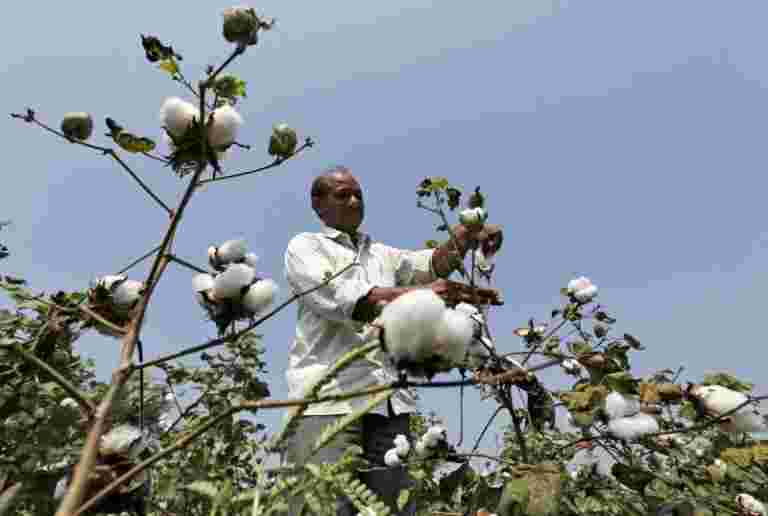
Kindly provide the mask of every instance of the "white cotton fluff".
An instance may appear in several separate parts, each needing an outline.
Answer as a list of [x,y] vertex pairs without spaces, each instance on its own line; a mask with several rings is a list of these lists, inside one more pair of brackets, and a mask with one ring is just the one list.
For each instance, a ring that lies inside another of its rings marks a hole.
[[277,284],[272,279],[265,279],[256,282],[249,287],[242,300],[243,307],[250,313],[255,315],[260,313],[268,307],[273,301],[278,288]]
[[624,395],[615,391],[607,394],[604,404],[604,410],[609,419],[616,419],[633,415],[638,413],[640,409],[640,405],[639,400],[635,397]]
[[254,269],[244,264],[232,264],[223,272],[215,277],[213,291],[213,296],[217,299],[227,299],[240,296],[243,288],[251,284],[255,277],[255,273]]
[[446,309],[443,313],[442,317],[435,330],[435,340],[433,347],[436,353],[454,363],[463,361],[465,357],[474,334],[475,328],[475,323],[470,317],[463,313],[452,309]]
[[388,450],[385,454],[384,459],[385,464],[389,467],[401,466],[402,462],[401,458],[397,452],[397,448],[393,448]]
[[[717,385],[699,386],[692,389],[690,394],[701,402],[705,410],[713,416],[719,416],[729,412],[746,403],[749,399],[745,394]],[[729,432],[752,432],[766,430],[761,414],[755,405],[746,405],[737,412],[728,416],[728,422],[721,425],[722,430]]]
[[410,451],[411,447],[409,442],[406,436],[402,434],[399,434],[395,437],[394,442],[395,448],[399,457],[404,459]]
[[234,239],[232,240],[227,240],[217,248],[215,248],[214,254],[214,258],[211,258],[209,249],[209,258],[214,259],[218,265],[227,265],[231,263],[243,261],[248,252],[247,245],[244,239]]
[[215,281],[213,275],[205,273],[201,273],[194,276],[192,279],[193,290],[196,292],[202,292],[210,290],[214,288]]
[[96,284],[105,288],[111,290],[115,283],[125,281],[127,278],[127,276],[120,274],[122,275],[107,275],[97,279]]
[[748,494],[743,493],[736,496],[735,501],[736,504],[739,508],[741,514],[746,514],[752,516],[766,516],[767,513],[765,505],[760,501]]
[[246,253],[244,257],[243,258],[243,263],[252,267],[255,268],[259,258],[258,257],[255,253]]
[[230,105],[226,105],[213,110],[213,122],[208,131],[208,142],[214,147],[225,147],[231,145],[236,139],[239,127],[242,125],[243,121],[239,113]]
[[577,360],[573,359],[565,359],[561,364],[561,366],[566,373],[570,375],[576,376],[580,376],[582,372],[582,368],[580,364]]
[[67,398],[63,399],[59,404],[60,407],[65,408],[75,409],[79,407],[78,403],[72,398]]
[[447,441],[447,431],[443,426],[437,425],[429,428],[423,437],[428,447],[434,447],[438,445],[441,441]]
[[182,137],[193,121],[193,119],[199,116],[199,109],[194,105],[177,97],[166,98],[161,107],[160,114],[161,126],[165,127],[176,139]]
[[573,295],[576,300],[582,303],[590,302],[597,295],[598,291],[597,286],[593,285],[589,278],[582,276],[571,280],[566,287]]
[[608,433],[614,437],[620,439],[627,441],[631,441],[648,434],[658,432],[660,428],[655,418],[645,413],[638,413],[629,417],[622,417],[610,420],[608,424]]
[[419,362],[433,355],[433,348],[436,327],[441,320],[446,307],[442,299],[429,289],[417,289],[400,296],[390,303],[386,305],[382,312],[381,321],[385,331],[385,341],[387,349],[396,364],[401,361]]
[[479,309],[474,305],[467,303],[463,302],[456,305],[454,309],[458,312],[463,313],[471,317],[475,315],[480,313]]
[[99,452],[104,456],[113,455],[124,455],[136,458],[147,446],[147,442],[138,428],[128,424],[115,427],[101,437],[101,440]]
[[124,308],[130,307],[139,299],[144,288],[144,283],[134,280],[125,280],[116,287],[112,293],[112,298],[113,302],[117,307]]

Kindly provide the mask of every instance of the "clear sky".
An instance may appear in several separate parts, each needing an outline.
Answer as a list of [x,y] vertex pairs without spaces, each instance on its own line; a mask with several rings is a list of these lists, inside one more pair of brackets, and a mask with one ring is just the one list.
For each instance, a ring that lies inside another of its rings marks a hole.
[[[558,290],[575,274],[588,274],[601,288],[600,299],[619,319],[618,329],[636,334],[649,349],[634,359],[640,373],[686,365],[685,380],[696,380],[709,370],[725,370],[757,382],[765,393],[765,343],[760,329],[767,286],[768,231],[760,211],[767,187],[763,138],[768,79],[764,55],[768,37],[764,29],[768,6],[764,2],[662,1],[537,1],[454,3],[419,0],[384,2],[283,2],[267,0],[253,6],[279,23],[230,70],[248,81],[248,98],[239,108],[246,121],[239,140],[255,146],[250,152],[235,150],[226,165],[231,172],[267,164],[266,144],[273,123],[287,121],[318,146],[269,175],[213,185],[193,199],[177,238],[177,255],[204,265],[207,245],[242,236],[261,257],[260,270],[278,281],[288,296],[282,269],[284,248],[293,234],[318,228],[306,191],[316,172],[331,164],[346,164],[358,175],[367,195],[366,231],[387,244],[411,249],[434,237],[432,216],[415,208],[414,188],[425,175],[444,175],[467,190],[479,184],[487,191],[491,221],[504,225],[506,238],[496,277],[507,303],[490,318],[502,351],[521,349],[511,330],[532,316],[544,319],[558,299]],[[144,60],[138,34],[156,34],[182,54],[186,76],[200,77],[206,65],[220,62],[231,48],[220,36],[220,13],[226,2],[11,2],[3,8],[7,22],[2,33],[3,111],[19,112],[29,105],[54,126],[65,111],[91,111],[101,135],[103,118],[109,115],[134,131],[160,139],[158,111],[163,98],[185,92]],[[0,234],[13,255],[0,264],[3,272],[24,276],[39,290],[83,289],[98,275],[113,272],[160,242],[167,219],[111,161],[8,118],[0,126],[5,181],[0,191],[0,220],[11,218],[15,225]],[[148,357],[203,342],[216,333],[193,299],[189,271],[170,267],[150,309],[143,339]],[[263,325],[270,386],[276,399],[287,395],[283,374],[294,329],[295,307]],[[184,184],[157,163],[128,156],[129,163],[169,204],[177,201]],[[80,353],[96,357],[100,376],[106,379],[118,360],[116,341],[94,336],[80,340]],[[424,392],[423,406],[448,418],[452,440],[458,437],[456,392]],[[468,392],[465,429],[476,436],[496,406]],[[274,429],[281,414],[269,413],[257,417]],[[560,373],[544,376],[551,386],[565,385]],[[133,277],[143,279],[147,268],[138,268]]]

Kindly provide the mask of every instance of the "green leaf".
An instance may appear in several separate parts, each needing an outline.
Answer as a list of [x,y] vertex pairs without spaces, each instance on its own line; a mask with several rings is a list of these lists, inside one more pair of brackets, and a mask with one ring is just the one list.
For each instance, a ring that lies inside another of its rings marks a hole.
[[437,240],[430,239],[425,242],[425,248],[429,249],[433,249],[438,248],[440,244]]
[[159,62],[159,68],[164,71],[168,72],[171,76],[175,76],[179,72],[179,68],[177,63],[175,59],[172,57],[168,59]]
[[622,394],[637,394],[638,392],[640,380],[635,378],[628,372],[619,372],[605,375],[603,382],[608,386],[610,390],[618,392]]
[[584,341],[572,341],[568,343],[568,347],[570,352],[576,355],[580,355],[592,352],[592,346],[588,343]]
[[744,392],[748,392],[752,390],[754,386],[754,384],[750,382],[744,382],[727,373],[722,372],[718,373],[706,374],[702,383],[704,385],[718,385],[737,391]]
[[404,489],[400,491],[397,500],[397,506],[399,511],[402,511],[409,501],[411,493],[410,489]]
[[219,494],[219,490],[213,482],[207,481],[196,481],[182,487],[182,489],[192,492],[210,499],[212,501],[216,499]]

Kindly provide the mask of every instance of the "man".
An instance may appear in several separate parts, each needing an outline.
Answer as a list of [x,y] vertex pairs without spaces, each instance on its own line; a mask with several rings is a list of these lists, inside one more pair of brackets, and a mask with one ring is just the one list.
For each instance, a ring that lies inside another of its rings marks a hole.
[[[351,263],[356,263],[327,284],[298,300],[298,318],[295,342],[289,353],[289,366],[286,374],[291,397],[301,397],[306,387],[320,377],[345,353],[375,340],[378,336],[377,329],[369,324],[376,318],[382,306],[404,293],[416,288],[429,288],[451,305],[463,302],[499,303],[497,291],[479,288],[475,294],[465,285],[445,279],[457,264],[456,255],[462,259],[474,241],[480,242],[487,254],[494,254],[502,243],[501,229],[492,225],[475,234],[460,224],[453,229],[459,249],[450,241],[435,250],[407,251],[393,248],[371,240],[369,236],[358,231],[364,217],[363,193],[357,180],[346,167],[337,167],[327,171],[314,180],[311,191],[312,207],[323,223],[322,232],[299,234],[290,241],[285,257],[286,277],[294,293],[304,292],[319,285]],[[324,428],[341,416],[364,406],[369,401],[362,397],[340,402],[314,404],[308,407],[289,442],[283,459],[297,466],[307,463],[336,462],[351,445],[360,446],[371,467],[384,466],[384,453],[394,446],[393,440],[397,434],[409,435],[409,413],[415,410],[413,393],[400,389],[389,399],[339,435],[328,445],[310,458],[311,450]],[[353,391],[393,381],[397,377],[390,368],[367,360],[360,360],[344,370],[320,391],[320,396]],[[412,484],[405,467],[375,469],[361,474],[361,480],[397,514],[396,500],[399,492]],[[348,500],[339,500],[336,511],[340,515],[353,515],[358,512]],[[297,499],[292,502],[291,514],[299,514],[302,501]],[[415,514],[415,500],[400,513]]]

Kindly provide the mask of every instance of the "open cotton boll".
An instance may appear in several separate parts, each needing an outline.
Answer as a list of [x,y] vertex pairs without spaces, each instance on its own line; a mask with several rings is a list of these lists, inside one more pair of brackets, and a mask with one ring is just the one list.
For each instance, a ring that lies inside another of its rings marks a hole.
[[436,326],[440,321],[446,308],[445,304],[442,299],[429,289],[417,289],[400,296],[390,303],[386,305],[382,312],[381,321],[385,334],[385,342],[387,350],[396,364],[402,361],[417,361],[431,356]]
[[182,137],[193,121],[199,114],[198,108],[192,104],[177,97],[172,97],[165,100],[161,107],[160,114],[160,121],[162,126],[176,138]]
[[453,308],[458,312],[463,313],[470,317],[480,313],[479,309],[474,305],[467,303],[463,302],[458,304]]
[[605,412],[609,419],[616,419],[633,415],[639,412],[640,408],[639,401],[635,398],[613,391],[606,396],[604,407]]
[[107,275],[97,279],[96,284],[105,288],[111,290],[116,283],[125,281],[128,277],[124,275]]
[[631,441],[650,433],[654,433],[659,431],[659,425],[655,418],[645,413],[638,413],[629,417],[622,417],[609,421],[607,429],[609,434],[616,438],[627,441]]
[[146,448],[147,443],[141,432],[137,427],[130,425],[121,425],[114,428],[102,436],[101,439],[99,452],[104,456],[113,455],[121,455],[135,457]]
[[245,294],[242,301],[243,307],[249,312],[255,315],[260,313],[265,309],[273,302],[275,294],[278,289],[277,285],[272,279],[263,279],[251,285]]
[[579,301],[583,303],[590,301],[597,296],[598,290],[597,286],[591,285],[584,289],[576,291],[573,296]]
[[122,308],[131,306],[139,299],[144,288],[144,283],[134,280],[125,280],[116,287],[112,293],[112,299],[115,305]]
[[247,245],[244,239],[237,239],[235,240],[230,240],[226,241],[216,249],[216,259],[219,264],[224,265],[235,262],[243,261],[247,253]]
[[740,514],[743,514],[751,516],[766,516],[768,513],[764,504],[749,494],[744,493],[736,496],[735,502],[739,509]]
[[243,259],[243,263],[252,267],[255,268],[256,265],[259,259],[257,255],[253,253],[246,253]]
[[385,464],[389,467],[401,466],[402,462],[401,458],[397,452],[397,448],[393,448],[388,450],[385,454],[384,459]]
[[394,440],[395,448],[399,457],[404,459],[410,451],[411,446],[406,436],[402,434],[398,434]]
[[744,394],[718,385],[696,386],[690,391],[690,395],[699,401],[707,413],[716,417],[732,411],[738,407],[742,407],[736,412],[727,416],[726,422],[721,424],[721,429],[727,432],[749,432],[765,430],[765,425],[761,415],[755,405],[742,406],[750,399]]
[[229,105],[225,105],[213,111],[213,122],[211,126],[208,130],[208,142],[214,147],[226,147],[232,144],[236,139],[238,130],[243,122],[242,118],[233,107]]
[[455,363],[463,360],[467,352],[469,346],[473,338],[475,328],[473,320],[464,313],[451,309],[446,309],[443,314],[435,329],[435,339],[433,347],[435,353]]
[[196,292],[201,292],[213,289],[215,282],[214,277],[210,274],[202,273],[194,276],[192,279],[193,290]]
[[240,296],[242,292],[243,288],[251,284],[255,277],[255,273],[254,269],[244,264],[232,264],[223,272],[215,277],[214,281],[213,294],[216,299],[226,299]]
[[432,447],[436,446],[439,442],[443,441],[447,441],[447,431],[443,426],[437,425],[429,428],[425,434],[424,433],[424,438],[427,440],[428,446]]

